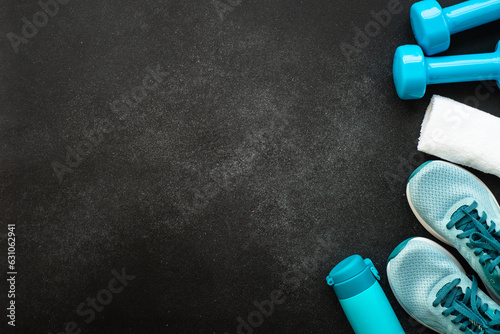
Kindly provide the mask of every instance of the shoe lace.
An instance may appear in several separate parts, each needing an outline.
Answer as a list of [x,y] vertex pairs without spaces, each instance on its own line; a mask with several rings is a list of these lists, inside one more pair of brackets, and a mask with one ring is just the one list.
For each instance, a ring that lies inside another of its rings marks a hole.
[[488,304],[482,302],[481,298],[477,294],[477,283],[476,278],[472,275],[472,286],[466,288],[465,294],[462,289],[458,284],[462,281],[458,278],[447,284],[437,293],[436,298],[433,303],[434,308],[440,305],[446,309],[441,313],[445,316],[456,316],[451,321],[455,324],[461,324],[460,330],[464,331],[468,328],[472,334],[500,334],[500,312],[489,308]]
[[457,235],[459,239],[469,238],[467,245],[471,249],[475,248],[474,254],[479,257],[479,263],[487,268],[490,274],[492,274],[496,266],[500,264],[500,243],[498,240],[500,237],[500,231],[496,231],[496,224],[491,220],[488,227],[487,219],[487,215],[484,211],[480,216],[477,210],[477,203],[475,200],[471,205],[462,207],[456,211],[446,226],[449,230],[453,227],[464,232]]

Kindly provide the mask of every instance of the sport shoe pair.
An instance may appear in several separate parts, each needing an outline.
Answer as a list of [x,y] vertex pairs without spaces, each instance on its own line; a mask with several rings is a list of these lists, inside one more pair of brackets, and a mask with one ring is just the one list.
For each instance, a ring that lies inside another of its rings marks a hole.
[[[441,241],[456,248],[482,280],[492,298],[496,301],[500,300],[500,233],[497,229],[495,222],[500,223],[500,208],[493,194],[479,179],[469,172],[453,164],[442,161],[432,161],[423,164],[411,175],[407,185],[407,198],[411,208],[422,225],[432,234]],[[485,333],[500,334],[500,306],[478,288],[476,279],[472,275],[472,280],[467,276],[457,260],[441,246],[428,239],[418,237],[409,239],[397,246],[388,259],[387,272],[390,285],[395,296],[406,311],[419,322],[439,333]]]

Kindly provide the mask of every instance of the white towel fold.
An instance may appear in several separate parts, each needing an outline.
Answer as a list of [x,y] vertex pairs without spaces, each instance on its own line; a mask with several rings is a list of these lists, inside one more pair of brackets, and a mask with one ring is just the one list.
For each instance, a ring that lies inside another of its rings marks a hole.
[[477,169],[500,177],[500,118],[442,96],[434,95],[426,112],[422,125],[418,147],[419,151],[434,155],[449,161]]

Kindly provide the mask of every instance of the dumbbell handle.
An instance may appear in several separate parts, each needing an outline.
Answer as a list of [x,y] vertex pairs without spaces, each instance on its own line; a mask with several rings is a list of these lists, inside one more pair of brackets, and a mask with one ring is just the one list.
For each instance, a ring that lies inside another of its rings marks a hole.
[[460,82],[478,81],[489,80],[498,80],[500,72],[500,57],[498,52],[479,54],[467,55],[431,57],[426,57],[425,60],[427,75],[427,84],[433,84]]
[[443,8],[443,13],[448,25],[451,34],[454,34],[498,19],[500,10],[500,0],[470,0],[449,7]]

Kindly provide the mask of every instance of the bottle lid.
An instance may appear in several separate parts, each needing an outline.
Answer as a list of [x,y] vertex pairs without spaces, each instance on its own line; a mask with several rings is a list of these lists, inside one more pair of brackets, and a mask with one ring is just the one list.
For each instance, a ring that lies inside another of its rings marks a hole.
[[345,299],[361,293],[372,285],[377,280],[381,280],[378,272],[370,259],[364,259],[359,255],[352,255],[342,261],[332,269],[330,273],[326,278],[327,284],[333,287],[339,299]]

